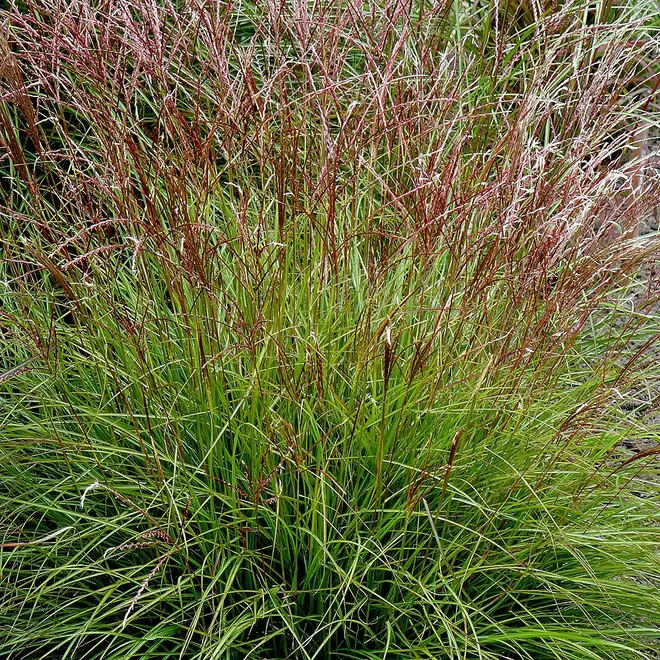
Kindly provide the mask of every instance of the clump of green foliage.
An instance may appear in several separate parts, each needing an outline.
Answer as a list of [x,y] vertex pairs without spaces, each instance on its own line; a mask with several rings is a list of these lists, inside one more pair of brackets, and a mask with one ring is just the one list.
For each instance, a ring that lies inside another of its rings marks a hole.
[[199,3],[38,0],[5,11],[0,128],[2,144],[0,346],[0,658],[399,659],[643,659],[660,626],[658,499],[635,475],[646,462],[619,458],[614,448],[625,438],[655,431],[627,420],[615,396],[648,370],[643,351],[623,361],[631,340],[651,341],[654,330],[641,302],[618,331],[610,324],[631,274],[659,250],[655,238],[631,238],[627,228],[658,202],[659,186],[651,177],[642,188],[627,185],[648,162],[621,158],[642,122],[653,122],[655,9],[638,3],[612,9],[608,3],[524,4],[534,19],[508,21],[495,3],[373,1]]

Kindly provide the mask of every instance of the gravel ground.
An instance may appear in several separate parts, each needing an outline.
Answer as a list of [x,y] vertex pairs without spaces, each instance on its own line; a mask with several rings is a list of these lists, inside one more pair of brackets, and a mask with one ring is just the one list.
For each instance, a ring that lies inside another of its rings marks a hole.
[[[660,340],[656,339],[645,348],[645,359],[655,363],[655,368],[651,370],[648,381],[629,393],[629,399],[623,404],[624,408],[635,412],[640,421],[649,426],[660,426]],[[634,310],[645,314],[648,319],[649,329],[660,334],[660,258],[657,258],[645,265],[638,276],[638,283],[633,293],[631,303]],[[643,229],[644,234],[658,232],[658,218],[656,214]],[[637,343],[633,343],[630,348],[630,353],[636,352],[641,346]],[[649,298],[656,298],[655,303],[649,305]]]
[[[644,429],[648,429],[648,433],[637,433],[635,438],[622,442],[620,448],[624,458],[631,457],[641,452],[660,448],[660,338],[646,344],[641,341],[632,342],[628,349],[620,358],[622,363],[642,349],[644,353],[641,358],[648,366],[644,380],[636,383],[631,389],[622,393],[621,408],[631,413],[637,424]],[[655,333],[660,337],[660,257],[644,265],[637,277],[637,283],[627,297],[618,323],[623,327],[629,320],[629,316],[623,309],[627,309],[646,316],[646,323],[649,334]],[[660,489],[660,454],[649,454],[648,458],[640,460],[640,466],[644,463],[645,470],[641,476],[646,482],[650,478]],[[642,226],[642,236],[658,232],[658,219],[657,215]]]
[[[623,394],[622,408],[633,413],[639,424],[655,431],[660,431],[660,338],[645,346],[642,359],[650,364],[654,364],[645,380]],[[637,283],[625,300],[625,308],[647,316],[647,327],[650,332],[660,335],[660,255],[643,266],[637,277]],[[660,128],[653,128],[649,133],[643,153],[650,154],[651,165],[646,168],[644,179],[648,182],[651,178],[660,179]],[[659,233],[660,207],[656,207],[653,213],[642,221],[640,229],[641,237]],[[649,433],[648,437],[637,439],[628,443],[623,443],[623,448],[632,454],[658,446],[658,442],[653,440],[650,436],[658,433]],[[642,348],[642,342],[633,342],[622,359],[633,355]],[[620,321],[621,326],[625,325],[631,318],[623,312]],[[660,472],[660,460],[656,460],[656,472]]]

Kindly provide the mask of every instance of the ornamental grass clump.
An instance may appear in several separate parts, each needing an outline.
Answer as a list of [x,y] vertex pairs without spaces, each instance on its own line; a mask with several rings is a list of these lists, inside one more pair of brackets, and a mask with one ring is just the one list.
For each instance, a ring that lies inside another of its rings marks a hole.
[[3,11],[0,121],[2,146],[0,336],[0,658],[403,659],[642,659],[657,640],[660,622],[658,498],[648,477],[655,451],[625,456],[616,450],[621,440],[659,436],[657,429],[624,412],[620,404],[631,383],[654,377],[646,351],[659,327],[648,311],[658,296],[653,281],[617,327],[633,275],[660,251],[657,239],[630,231],[660,199],[650,154],[627,157],[641,128],[654,125],[658,9],[651,3],[564,2],[555,7],[532,6],[534,21],[510,20],[491,3],[411,2],[176,2],[35,0]]

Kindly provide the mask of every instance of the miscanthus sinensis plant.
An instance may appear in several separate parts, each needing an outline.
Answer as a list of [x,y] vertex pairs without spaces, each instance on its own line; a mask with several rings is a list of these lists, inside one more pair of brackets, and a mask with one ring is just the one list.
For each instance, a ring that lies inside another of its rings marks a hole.
[[629,228],[653,208],[660,195],[650,156],[625,158],[641,127],[654,123],[658,11],[653,3],[522,3],[299,0],[252,2],[29,0],[2,12],[0,362],[0,658],[386,659],[641,659],[658,638],[658,499],[647,477],[655,449],[634,456],[617,453],[620,441],[659,433],[640,416],[628,419],[620,404],[632,382],[653,376],[646,350],[658,329],[649,313],[657,281],[629,308],[625,292],[637,268],[659,252],[654,236],[635,238]]

